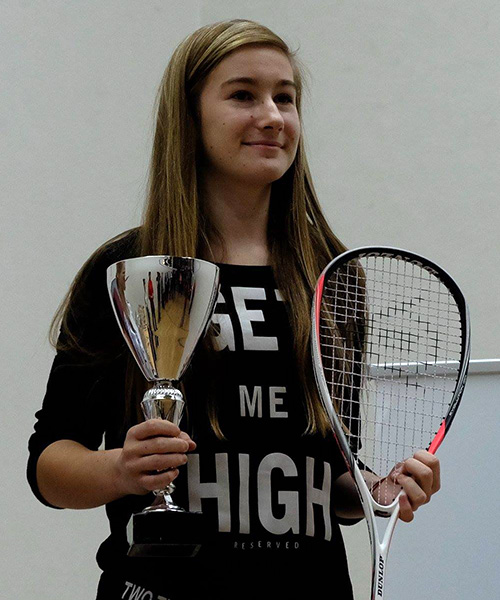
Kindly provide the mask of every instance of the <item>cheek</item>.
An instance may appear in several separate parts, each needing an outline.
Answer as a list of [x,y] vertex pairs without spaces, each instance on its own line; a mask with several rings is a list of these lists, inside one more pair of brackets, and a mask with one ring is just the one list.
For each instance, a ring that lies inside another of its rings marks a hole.
[[220,150],[221,142],[223,135],[224,128],[221,123],[216,124],[212,123],[205,123],[204,127],[202,131],[202,142],[204,150],[209,155],[217,154]]
[[292,118],[287,122],[286,126],[287,130],[287,134],[292,144],[297,145],[300,137],[301,131],[301,126],[300,121],[296,118]]
[[289,136],[290,144],[289,143],[290,149],[290,153],[295,157],[298,148],[300,137],[300,128],[298,128],[290,132]]
[[229,163],[233,161],[235,154],[234,141],[231,136],[231,127],[227,120],[220,121],[206,126],[203,131],[202,141],[205,158],[212,166],[222,168],[227,167]]
[[203,138],[206,145],[220,149],[224,149],[232,138],[234,138],[238,130],[238,126],[234,124],[228,117],[212,121],[204,127]]
[[301,125],[300,121],[297,120],[294,124],[294,138],[297,144],[301,134]]

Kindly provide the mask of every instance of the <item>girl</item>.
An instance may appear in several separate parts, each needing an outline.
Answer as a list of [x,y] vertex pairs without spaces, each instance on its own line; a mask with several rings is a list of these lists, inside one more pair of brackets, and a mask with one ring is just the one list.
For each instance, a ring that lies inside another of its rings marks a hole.
[[[103,244],[80,270],[53,324],[60,335],[44,401],[30,443],[29,482],[42,503],[55,507],[88,508],[106,504],[111,532],[96,556],[103,571],[97,598],[231,598],[311,595],[327,576],[335,599],[353,598],[338,522],[352,523],[364,515],[316,394],[309,354],[310,305],[315,281],[326,264],[346,247],[333,235],[318,205],[304,151],[301,123],[302,80],[296,58],[281,38],[263,26],[250,21],[236,20],[203,27],[187,38],[174,52],[160,87],[146,211],[142,226]],[[107,295],[105,271],[110,264],[129,257],[155,254],[197,256],[221,265],[221,286],[212,333],[193,361],[184,383],[188,409],[180,428],[166,421],[143,422],[137,408],[146,386],[119,333]],[[192,510],[204,510],[214,534],[193,559],[144,559],[127,557],[126,525],[131,515],[151,503],[151,492],[176,480],[175,502]],[[439,462],[423,450],[405,462],[395,480],[402,488],[401,519],[411,521],[415,510],[439,489]],[[98,450],[104,435],[106,450]]]

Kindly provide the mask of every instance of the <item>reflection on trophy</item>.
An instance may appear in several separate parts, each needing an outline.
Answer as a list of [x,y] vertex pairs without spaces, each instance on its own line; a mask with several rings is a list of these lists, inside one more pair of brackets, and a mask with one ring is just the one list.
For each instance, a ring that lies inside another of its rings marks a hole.
[[[164,256],[147,256],[118,262],[107,268],[108,288],[113,309],[124,338],[146,379],[155,385],[145,393],[141,406],[146,419],[158,418],[168,420],[179,426],[185,404],[182,393],[172,384],[180,379],[188,366],[196,346],[206,330],[214,310],[218,289],[219,270],[216,265],[199,259]],[[193,556],[199,548],[203,537],[204,522],[202,513],[188,512],[176,505],[172,498],[174,487],[173,483],[164,489],[155,491],[155,502],[140,513],[133,515],[129,525],[129,556]]]

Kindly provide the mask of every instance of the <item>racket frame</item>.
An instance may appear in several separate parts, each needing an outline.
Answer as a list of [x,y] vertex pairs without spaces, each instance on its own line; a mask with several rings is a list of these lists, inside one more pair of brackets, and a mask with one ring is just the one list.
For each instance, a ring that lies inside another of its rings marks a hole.
[[[453,421],[464,390],[470,358],[470,328],[469,309],[462,292],[456,282],[447,272],[434,262],[420,255],[403,249],[384,246],[366,246],[346,251],[331,261],[320,275],[315,290],[311,312],[312,318],[311,346],[314,373],[320,397],[330,421],[335,438],[357,489],[368,527],[372,558],[372,573],[371,596],[372,600],[383,600],[387,556],[399,514],[399,505],[400,493],[390,505],[381,505],[373,498],[365,481],[344,433],[342,424],[333,404],[323,372],[320,344],[320,333],[319,329],[321,309],[321,302],[325,279],[330,272],[339,266],[357,258],[366,258],[372,256],[380,256],[400,259],[413,263],[430,272],[446,286],[457,304],[463,320],[460,371],[448,410],[437,433],[428,448],[429,453],[434,454],[441,444]],[[381,540],[376,523],[375,516],[389,518]]]

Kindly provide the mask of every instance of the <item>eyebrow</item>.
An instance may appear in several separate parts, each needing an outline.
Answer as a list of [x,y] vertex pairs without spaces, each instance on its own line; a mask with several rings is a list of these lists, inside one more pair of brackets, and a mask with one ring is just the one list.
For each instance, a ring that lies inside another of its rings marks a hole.
[[[236,78],[231,78],[223,83],[222,86],[226,86],[235,83],[244,83],[252,85],[257,85],[257,80],[253,78],[249,77],[234,77]],[[278,86],[292,86],[296,91],[297,85],[291,80],[286,79],[278,80]]]

